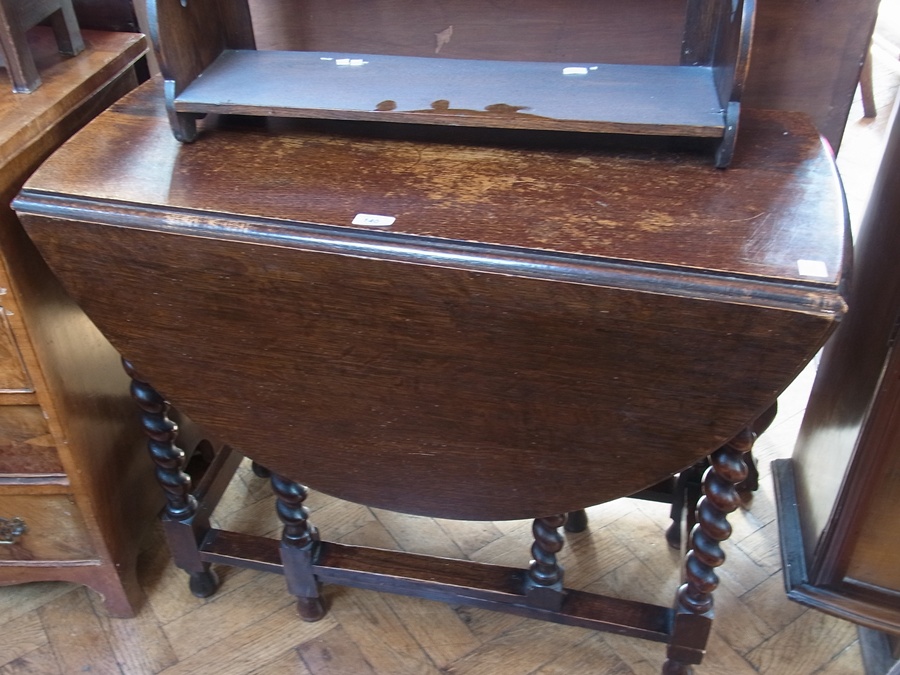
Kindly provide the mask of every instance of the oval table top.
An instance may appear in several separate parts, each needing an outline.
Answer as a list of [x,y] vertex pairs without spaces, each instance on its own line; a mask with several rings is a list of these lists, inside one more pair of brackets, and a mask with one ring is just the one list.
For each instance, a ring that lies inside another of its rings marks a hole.
[[206,118],[198,141],[184,146],[171,137],[159,82],[151,81],[100,116],[45,163],[26,185],[14,204],[29,234],[67,289],[143,378],[194,421],[270,470],[341,498],[409,513],[477,520],[547,516],[632,494],[697,461],[739,432],[770,406],[825,341],[846,309],[842,297],[849,243],[843,196],[831,154],[803,114],[745,111],[733,163],[726,171],[711,167],[707,153],[673,146],[665,139],[597,139],[576,135],[480,135],[470,130],[399,128],[309,120]]

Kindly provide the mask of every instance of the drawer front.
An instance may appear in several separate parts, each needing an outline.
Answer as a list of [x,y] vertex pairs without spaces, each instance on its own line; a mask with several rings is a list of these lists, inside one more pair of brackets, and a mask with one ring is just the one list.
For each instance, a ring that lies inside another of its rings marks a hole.
[[0,544],[0,567],[13,564],[41,563],[51,561],[81,561],[95,558],[86,528],[72,497],[68,495],[0,495],[0,538],[5,542]]
[[50,433],[42,409],[35,405],[0,405],[0,482],[4,476],[25,476],[62,475],[64,471],[59,460],[53,438]]
[[0,304],[0,392],[7,391],[32,391],[33,388],[24,365],[24,361],[18,348],[10,327],[5,308]]

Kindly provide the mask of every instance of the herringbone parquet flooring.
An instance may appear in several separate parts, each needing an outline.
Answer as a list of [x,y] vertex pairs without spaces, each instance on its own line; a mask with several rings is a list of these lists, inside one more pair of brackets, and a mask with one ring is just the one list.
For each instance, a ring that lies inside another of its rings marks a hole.
[[[328,616],[317,624],[298,621],[282,577],[248,570],[219,569],[223,587],[210,600],[197,600],[188,591],[185,576],[171,565],[160,532],[155,531],[142,557],[140,576],[147,599],[137,618],[129,620],[109,619],[93,592],[67,583],[39,583],[0,588],[0,674],[201,675],[391,675],[452,673],[456,675],[656,675],[664,658],[664,645],[440,603],[338,587],[327,587]],[[858,675],[864,671],[855,626],[787,601],[784,593],[769,461],[790,455],[813,374],[810,367],[780,400],[779,418],[756,445],[762,484],[749,507],[732,516],[734,535],[726,545],[727,556],[716,597],[717,616],[707,656],[697,673],[711,675]],[[626,499],[591,508],[589,532],[568,536],[562,558],[568,586],[669,605],[680,576],[680,557],[664,543],[668,507],[662,504]],[[519,566],[527,565],[531,539],[529,522],[460,523],[407,516],[365,508],[313,494],[308,501],[314,522],[330,539]],[[855,107],[840,160],[855,218],[860,214],[898,77],[889,63],[886,76],[876,78],[876,97],[881,107],[876,120],[863,120]],[[277,537],[280,530],[268,485],[243,465],[216,514],[220,526]]]

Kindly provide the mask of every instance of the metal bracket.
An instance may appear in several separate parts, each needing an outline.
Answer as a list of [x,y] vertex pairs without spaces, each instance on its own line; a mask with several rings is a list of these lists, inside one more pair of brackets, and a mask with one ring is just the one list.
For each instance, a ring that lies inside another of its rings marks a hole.
[[15,517],[10,519],[0,518],[0,544],[5,544],[9,545],[17,543],[17,539],[28,531],[27,523],[20,517]]

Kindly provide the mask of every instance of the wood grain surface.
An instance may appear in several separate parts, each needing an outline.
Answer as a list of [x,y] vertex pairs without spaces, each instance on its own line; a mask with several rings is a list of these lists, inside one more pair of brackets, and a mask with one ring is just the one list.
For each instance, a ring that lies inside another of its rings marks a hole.
[[[803,117],[761,114],[752,118],[733,170],[716,171],[693,154],[479,145],[464,141],[378,138],[302,124],[228,122],[188,148],[169,137],[158,89],[152,83],[115,108],[45,165],[16,202],[31,235],[78,302],[146,379],[198,422],[267,467],[337,496],[400,511],[474,519],[536,516],[565,511],[638,491],[715,449],[768,406],[822,343],[844,309],[840,294],[845,224],[840,191],[831,158]],[[346,226],[360,212],[396,216],[388,230]],[[798,259],[824,262],[824,277],[807,277]],[[129,153],[106,153],[102,147],[128,147]],[[71,167],[96,166],[89,178]]]

